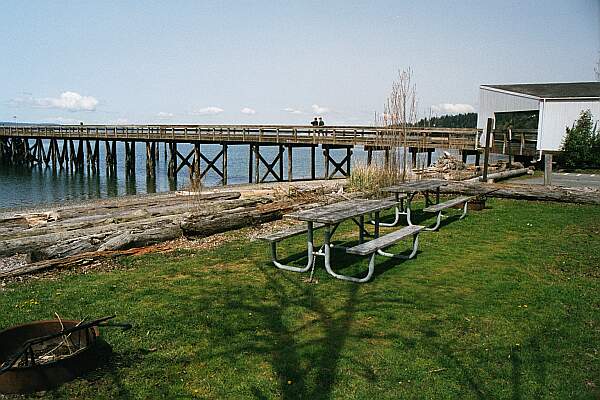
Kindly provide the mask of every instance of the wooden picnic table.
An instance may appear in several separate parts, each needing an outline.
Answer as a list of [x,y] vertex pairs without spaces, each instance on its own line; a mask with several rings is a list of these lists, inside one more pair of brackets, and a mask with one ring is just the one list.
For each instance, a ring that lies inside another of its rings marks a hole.
[[[392,208],[397,205],[396,201],[390,199],[378,200],[356,199],[341,202],[321,207],[295,212],[287,215],[287,217],[293,218],[307,223],[308,243],[307,247],[308,255],[308,260],[310,268],[314,268],[314,257],[319,256],[324,257],[326,270],[331,275],[339,279],[356,282],[364,282],[366,278],[360,279],[335,273],[331,266],[331,239],[335,231],[340,224],[347,220],[351,220],[359,226],[359,242],[363,244],[365,236],[372,236],[376,238],[379,236],[379,215],[381,211]],[[314,224],[324,224],[324,230],[325,230],[323,247],[317,251],[314,251],[313,236]],[[365,228],[365,215],[374,213],[374,233],[371,235]]]
[[[433,204],[438,204],[440,199],[440,187],[448,185],[448,181],[439,179],[427,179],[423,180],[408,182],[381,189],[387,193],[392,193],[396,196],[396,200],[402,201],[405,197],[407,201],[405,209],[403,202],[400,203],[400,210],[396,205],[396,217],[393,223],[385,224],[380,224],[383,226],[395,226],[399,221],[399,215],[406,215],[407,221],[409,225],[412,225],[411,218],[411,204],[412,200],[417,193],[422,193],[425,198],[425,203],[426,207]],[[435,193],[435,202],[431,201],[430,196],[431,193]]]

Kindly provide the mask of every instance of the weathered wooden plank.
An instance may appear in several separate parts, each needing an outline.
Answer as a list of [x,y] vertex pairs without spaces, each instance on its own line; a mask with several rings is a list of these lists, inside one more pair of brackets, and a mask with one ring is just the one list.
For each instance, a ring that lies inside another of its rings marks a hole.
[[[302,224],[303,225],[296,225],[287,229],[268,234],[261,235],[257,237],[257,239],[266,241],[271,242],[278,242],[285,239],[302,234],[307,233],[308,229],[306,225]],[[313,224],[313,230],[322,228],[325,224]]]
[[368,255],[373,253],[380,249],[390,246],[403,239],[419,232],[425,228],[424,226],[416,225],[411,225],[372,240],[347,249],[346,252],[350,254],[363,255]]
[[436,179],[426,179],[428,180],[414,181],[400,184],[382,189],[387,192],[394,193],[403,193],[434,190],[439,187],[447,185],[448,181]]
[[290,214],[287,216],[304,221],[309,221],[327,224],[334,224],[339,223],[347,219],[358,216],[391,208],[398,204],[397,201],[388,199],[382,200],[375,200],[355,199],[313,209],[298,212]]

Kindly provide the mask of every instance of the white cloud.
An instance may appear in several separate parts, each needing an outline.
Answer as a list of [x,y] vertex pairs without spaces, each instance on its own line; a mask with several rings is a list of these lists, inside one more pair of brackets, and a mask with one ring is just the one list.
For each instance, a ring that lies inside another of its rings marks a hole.
[[468,113],[475,112],[475,108],[471,105],[458,103],[456,104],[446,103],[435,105],[431,107],[434,112],[438,113],[451,114],[455,114]]
[[320,105],[314,104],[311,107],[313,112],[318,115],[322,115],[328,113],[330,110],[328,108],[319,106]]
[[192,111],[193,116],[194,115],[199,115],[203,116],[210,115],[216,115],[221,113],[225,111],[224,110],[218,107],[212,106],[211,106],[203,108]]
[[285,108],[284,107],[283,111],[293,114],[302,114],[304,113],[300,110],[289,107]]
[[45,108],[56,108],[71,111],[95,111],[96,107],[99,103],[97,99],[91,96],[84,96],[75,92],[67,91],[62,93],[58,98],[32,98],[33,105]]
[[157,117],[165,119],[172,118],[174,117],[174,114],[169,112],[162,112],[162,111],[157,113]]
[[252,115],[256,114],[256,110],[253,109],[248,107],[245,107],[240,110],[242,114]]
[[70,118],[58,117],[54,117],[46,120],[47,122],[56,124],[71,125],[78,124],[82,121],[76,119]]
[[119,118],[113,122],[115,123],[113,124],[118,125],[131,125],[131,122],[126,118]]

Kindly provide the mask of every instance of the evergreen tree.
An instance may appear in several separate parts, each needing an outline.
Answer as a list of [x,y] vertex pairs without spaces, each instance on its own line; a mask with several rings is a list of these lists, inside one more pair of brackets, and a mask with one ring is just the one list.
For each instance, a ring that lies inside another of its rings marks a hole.
[[600,136],[593,121],[590,110],[584,110],[580,115],[579,119],[574,123],[572,127],[566,129],[566,135],[561,146],[562,153],[559,156],[558,161],[560,165],[568,169],[592,167],[600,167]]

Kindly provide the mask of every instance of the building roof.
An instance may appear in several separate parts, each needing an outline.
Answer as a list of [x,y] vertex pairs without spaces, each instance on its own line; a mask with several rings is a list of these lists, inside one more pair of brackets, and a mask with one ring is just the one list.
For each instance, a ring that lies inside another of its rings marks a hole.
[[600,98],[600,82],[574,82],[572,83],[553,83],[531,84],[518,84],[496,85],[482,85],[481,88],[490,88],[510,92],[527,95],[543,99],[556,99],[579,98]]

